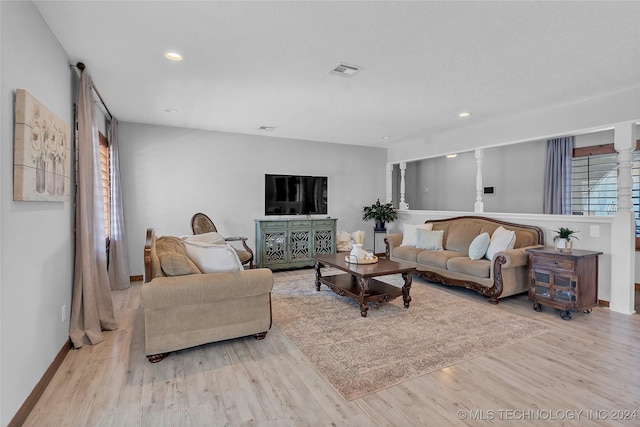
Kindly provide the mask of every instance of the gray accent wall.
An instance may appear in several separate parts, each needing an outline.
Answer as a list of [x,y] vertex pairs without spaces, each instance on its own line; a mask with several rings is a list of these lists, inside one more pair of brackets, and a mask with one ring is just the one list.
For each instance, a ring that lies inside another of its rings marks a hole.
[[[483,187],[494,187],[494,194],[482,194],[485,212],[534,213],[542,213],[545,156],[546,144],[539,141],[485,149],[482,163]],[[448,211],[473,212],[476,198],[476,160],[474,151],[466,151],[458,154],[455,158],[437,157],[407,163],[406,182],[406,199],[409,204],[410,209]]]
[[328,177],[328,216],[338,219],[337,229],[346,231],[365,230],[365,246],[372,246],[374,222],[362,222],[362,207],[386,197],[385,174],[387,149],[351,145],[324,143],[263,136],[249,135],[129,123],[120,123],[120,147],[125,217],[128,239],[131,275],[143,274],[143,250],[146,228],[153,227],[158,235],[185,235],[191,233],[190,220],[194,213],[203,212],[212,218],[220,233],[227,236],[247,236],[251,247],[255,245],[255,230],[254,219],[264,217],[264,174],[296,174]]
[[[7,425],[44,374],[68,340],[70,307],[73,276],[73,200],[66,202],[13,202],[13,154],[15,89],[24,89],[71,126],[73,122],[74,83],[73,73],[68,64],[69,59],[31,2],[12,2],[0,1],[1,72],[0,153],[0,242],[0,425]],[[65,319],[61,317],[65,305]]]
[[[485,212],[543,214],[544,178],[546,158],[546,140],[537,140],[484,149],[482,164],[483,187],[493,187],[494,194],[482,194]],[[467,151],[458,154],[454,159],[443,156],[408,162],[405,176],[406,194],[405,198],[412,210],[427,210],[473,212],[476,195],[476,166],[475,151]],[[606,130],[576,135],[574,144],[576,148],[613,143],[613,130]],[[399,175],[397,164],[394,169],[394,192],[397,191]]]

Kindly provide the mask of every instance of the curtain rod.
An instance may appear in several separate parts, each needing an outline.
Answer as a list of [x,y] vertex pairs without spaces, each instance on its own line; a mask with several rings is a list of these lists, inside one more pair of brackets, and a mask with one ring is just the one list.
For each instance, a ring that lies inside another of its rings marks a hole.
[[[111,114],[102,97],[98,91],[92,83],[92,89],[96,94],[104,107],[110,119],[113,119],[113,115]],[[84,71],[86,67],[84,63],[80,62],[78,62],[75,66],[82,72]]]

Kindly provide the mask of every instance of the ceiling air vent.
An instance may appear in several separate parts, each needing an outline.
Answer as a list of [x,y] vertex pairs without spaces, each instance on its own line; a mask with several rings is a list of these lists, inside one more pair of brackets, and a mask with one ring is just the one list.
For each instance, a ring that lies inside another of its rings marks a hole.
[[364,67],[357,66],[351,65],[345,63],[341,63],[331,69],[329,73],[337,75],[348,78],[352,76],[363,69]]

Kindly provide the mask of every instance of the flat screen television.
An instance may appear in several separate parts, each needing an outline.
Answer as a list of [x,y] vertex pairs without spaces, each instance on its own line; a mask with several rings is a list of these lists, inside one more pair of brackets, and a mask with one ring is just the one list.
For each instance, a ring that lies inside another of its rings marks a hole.
[[285,175],[265,174],[265,215],[325,215],[328,213],[327,202],[327,177],[294,175]]

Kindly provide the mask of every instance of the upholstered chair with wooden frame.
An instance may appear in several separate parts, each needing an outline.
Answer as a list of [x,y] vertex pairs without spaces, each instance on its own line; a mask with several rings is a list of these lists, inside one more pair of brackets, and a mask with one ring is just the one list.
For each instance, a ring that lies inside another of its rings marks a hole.
[[[205,213],[197,213],[192,216],[191,223],[193,234],[202,234],[210,232],[217,232],[217,228],[210,218]],[[251,269],[255,268],[254,263],[254,255],[252,250],[246,243],[248,237],[225,237],[225,241],[230,242],[237,241],[241,241],[244,249],[234,248],[238,255],[238,257],[243,265],[249,264],[249,268]]]

